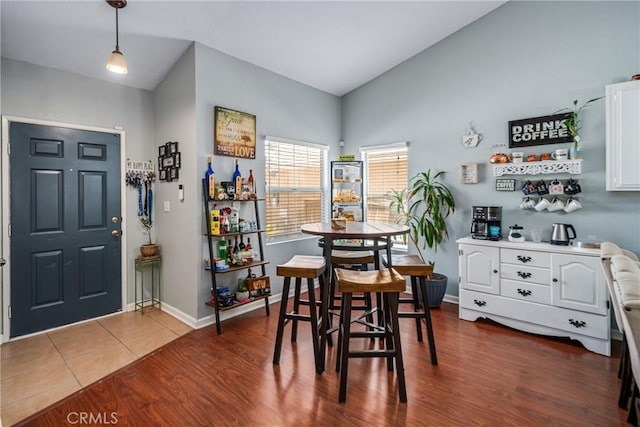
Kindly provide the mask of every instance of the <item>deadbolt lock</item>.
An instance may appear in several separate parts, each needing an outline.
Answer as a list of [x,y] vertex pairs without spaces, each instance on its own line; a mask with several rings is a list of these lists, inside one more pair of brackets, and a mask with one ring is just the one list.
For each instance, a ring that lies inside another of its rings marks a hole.
[[120,235],[120,231],[116,230],[113,230],[111,233],[112,236],[115,237],[119,237]]

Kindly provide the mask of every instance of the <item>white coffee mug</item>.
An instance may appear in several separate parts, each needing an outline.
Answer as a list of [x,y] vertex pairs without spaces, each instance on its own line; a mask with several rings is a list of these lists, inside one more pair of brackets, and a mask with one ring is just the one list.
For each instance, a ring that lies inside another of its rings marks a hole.
[[520,204],[520,208],[523,209],[530,209],[534,208],[536,203],[535,202],[534,200],[528,197],[525,197]]
[[552,212],[562,210],[566,207],[562,200],[558,199],[559,198],[554,198],[551,202],[549,206],[547,208],[548,211]]
[[577,199],[569,198],[566,203],[564,208],[565,212],[569,213],[579,209],[583,207],[582,206],[581,204]]
[[512,162],[515,163],[521,163],[523,162],[524,154],[523,152],[514,152],[511,154]]
[[556,149],[555,151],[551,153],[552,158],[555,160],[568,160],[568,150],[566,149]]
[[540,199],[536,205],[535,206],[535,210],[538,211],[542,211],[546,209],[550,206],[550,202],[548,199],[544,198],[540,198]]

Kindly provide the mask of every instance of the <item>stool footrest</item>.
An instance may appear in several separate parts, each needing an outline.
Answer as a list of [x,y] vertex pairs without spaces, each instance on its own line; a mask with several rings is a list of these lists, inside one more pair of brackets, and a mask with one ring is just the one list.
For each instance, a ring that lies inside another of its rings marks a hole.
[[369,350],[353,351],[349,351],[348,357],[353,358],[370,358],[390,356],[396,356],[396,350],[384,350]]

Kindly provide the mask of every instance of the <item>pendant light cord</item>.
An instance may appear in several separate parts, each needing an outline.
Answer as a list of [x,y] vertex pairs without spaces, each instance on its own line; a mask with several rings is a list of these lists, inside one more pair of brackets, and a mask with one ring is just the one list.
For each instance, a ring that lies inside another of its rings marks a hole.
[[116,50],[119,51],[119,33],[118,16],[118,9],[116,6]]

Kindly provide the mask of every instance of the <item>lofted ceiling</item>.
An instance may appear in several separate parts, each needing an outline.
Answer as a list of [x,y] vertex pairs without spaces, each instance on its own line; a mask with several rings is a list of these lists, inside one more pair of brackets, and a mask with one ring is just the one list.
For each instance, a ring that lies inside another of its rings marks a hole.
[[505,1],[213,1],[161,1],[129,0],[127,6],[119,11],[120,47],[126,59],[129,71],[126,76],[116,75],[105,69],[106,60],[115,46],[115,10],[103,0],[61,1],[0,0],[2,57],[18,60],[153,91],[175,63],[194,41],[315,88],[340,96],[360,86],[502,5]]

